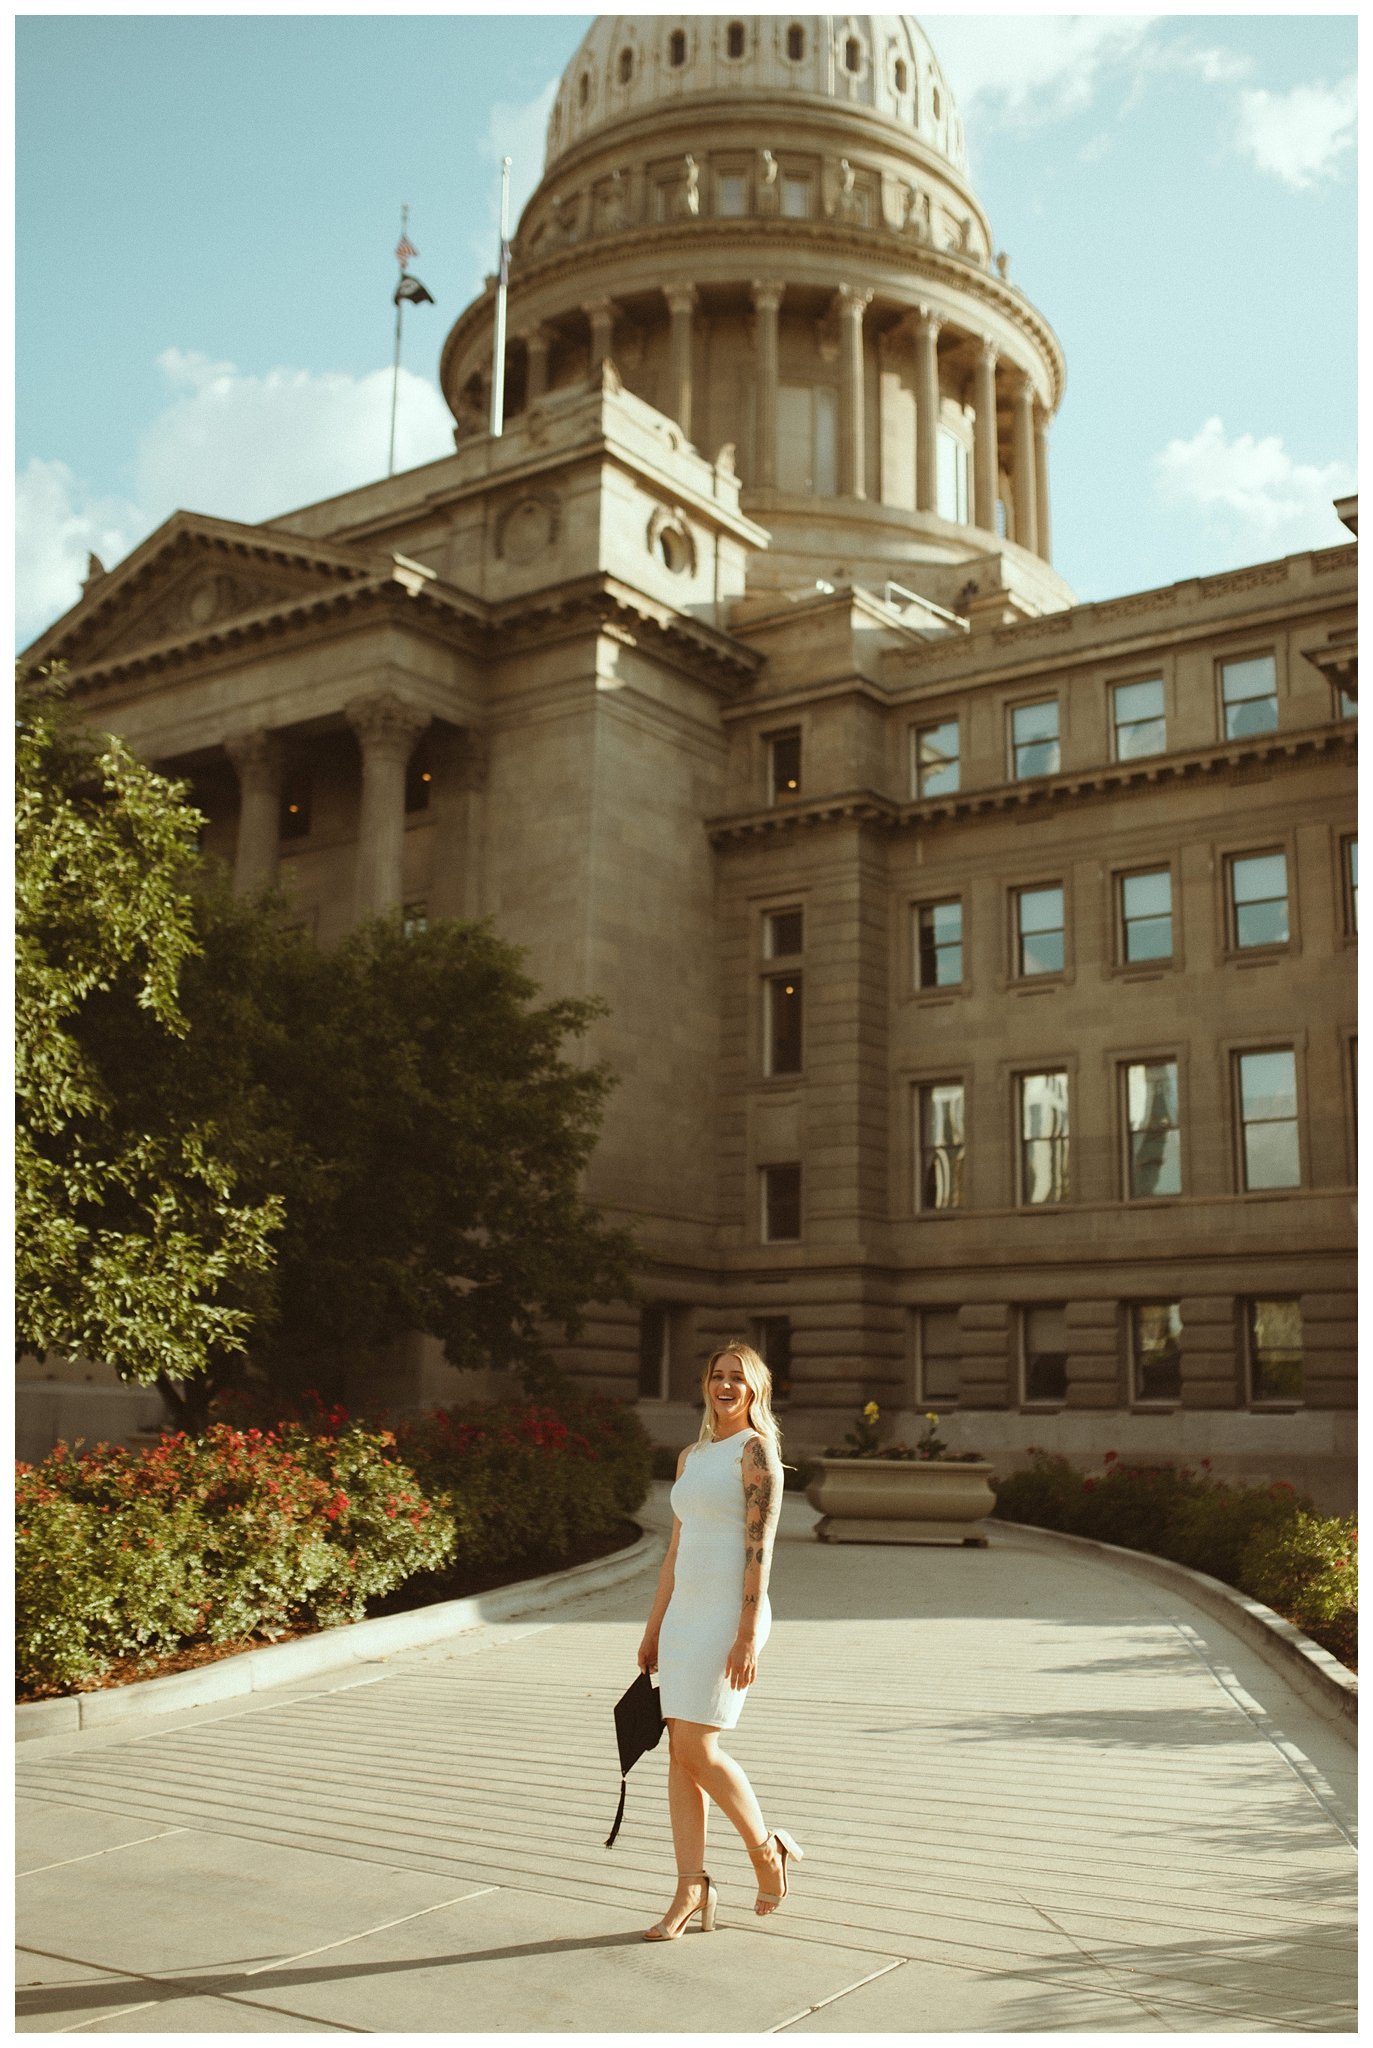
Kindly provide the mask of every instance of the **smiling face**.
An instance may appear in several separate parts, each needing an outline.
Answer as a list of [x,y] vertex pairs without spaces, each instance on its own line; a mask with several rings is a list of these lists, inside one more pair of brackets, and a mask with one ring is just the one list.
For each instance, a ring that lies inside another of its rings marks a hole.
[[727,1433],[741,1423],[747,1422],[752,1404],[752,1394],[747,1382],[741,1360],[732,1352],[725,1352],[715,1360],[710,1369],[707,1385],[708,1400],[716,1431]]

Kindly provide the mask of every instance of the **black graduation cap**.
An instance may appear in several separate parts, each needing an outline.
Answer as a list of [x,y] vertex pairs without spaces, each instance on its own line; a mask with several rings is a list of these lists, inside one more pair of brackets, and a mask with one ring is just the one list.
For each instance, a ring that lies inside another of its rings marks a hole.
[[664,1729],[659,1693],[648,1673],[642,1671],[615,1705],[614,1716],[622,1779],[619,1802],[613,1826],[604,1846],[610,1848],[616,1840],[624,1814],[628,1772],[639,1758],[658,1745]]
[[434,303],[432,296],[418,279],[407,273],[403,273],[393,296],[393,302],[399,305],[402,300],[418,303]]

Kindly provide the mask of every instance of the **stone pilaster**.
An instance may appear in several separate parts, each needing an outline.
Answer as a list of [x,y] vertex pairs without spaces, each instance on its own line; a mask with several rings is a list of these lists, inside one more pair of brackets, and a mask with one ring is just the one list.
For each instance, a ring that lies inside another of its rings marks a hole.
[[415,741],[430,722],[428,715],[390,691],[353,700],[346,708],[346,718],[358,737],[362,760],[362,788],[357,850],[355,912],[359,921],[399,906],[403,895],[402,864],[405,825],[405,774]]
[[913,322],[915,353],[916,417],[916,506],[919,511],[936,513],[938,502],[938,478],[937,457],[940,398],[937,343],[941,322],[923,305],[917,308]]
[[696,288],[690,285],[664,287],[664,295],[671,315],[669,415],[678,422],[687,438],[691,438],[692,393],[693,315],[697,299]]
[[1014,1335],[1011,1305],[998,1302],[965,1303],[957,1312],[962,1351],[959,1399],[959,1408],[1005,1409],[1015,1405],[1015,1364],[1012,1354]]
[[978,347],[974,375],[974,491],[973,524],[987,531],[995,533],[998,462],[996,404],[996,349],[989,339],[984,339]]
[[1015,387],[1013,417],[1013,479],[1015,536],[1016,544],[1037,553],[1037,501],[1034,422],[1035,406],[1033,385],[1029,377],[1022,377]]
[[545,395],[548,387],[548,365],[552,334],[547,327],[537,326],[524,335],[526,354],[526,404],[534,403]]
[[237,772],[240,790],[240,806],[234,874],[235,893],[248,894],[273,883],[277,875],[283,759],[279,736],[265,729],[226,739],[225,749]]
[[845,285],[838,287],[837,303],[840,322],[841,413],[840,422],[840,496],[859,498],[866,497],[865,460],[866,445],[863,334],[863,315],[873,293]]
[[1045,562],[1051,562],[1051,538],[1047,438],[1048,415],[1038,410],[1035,417],[1035,446],[1037,551]]
[[603,361],[612,354],[613,331],[616,309],[614,301],[607,297],[584,303],[582,310],[589,320],[591,329],[588,372],[593,373]]
[[779,340],[778,315],[784,287],[780,282],[754,280],[752,287],[752,300],[755,312],[756,396],[756,439],[753,483],[760,489],[773,489],[776,484],[777,426],[779,370]]
[[1233,1296],[1185,1297],[1179,1302],[1182,1322],[1181,1357],[1181,1395],[1184,1408],[1229,1410],[1244,1406],[1240,1386],[1237,1312]]
[[1119,1326],[1119,1310],[1111,1300],[1068,1301],[1065,1310],[1067,1349],[1067,1387],[1065,1404],[1068,1408],[1115,1411],[1122,1407]]

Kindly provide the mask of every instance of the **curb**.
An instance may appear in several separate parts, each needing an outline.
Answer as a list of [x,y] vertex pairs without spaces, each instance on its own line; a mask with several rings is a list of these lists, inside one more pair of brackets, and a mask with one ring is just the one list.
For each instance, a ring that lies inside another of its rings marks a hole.
[[635,1575],[662,1552],[662,1537],[647,1531],[625,1550],[558,1572],[406,1612],[326,1629],[287,1643],[246,1651],[196,1669],[98,1691],[21,1704],[15,1707],[15,1741],[76,1732],[251,1693],[444,1640],[487,1623],[505,1620],[607,1587]]
[[1045,1550],[1057,1550],[1064,1546],[1111,1560],[1161,1584],[1181,1592],[1234,1627],[1283,1676],[1328,1717],[1337,1721],[1348,1738],[1357,1740],[1358,1678],[1335,1657],[1271,1608],[1212,1576],[1152,1554],[1069,1533],[989,1516],[988,1529],[1007,1529]]

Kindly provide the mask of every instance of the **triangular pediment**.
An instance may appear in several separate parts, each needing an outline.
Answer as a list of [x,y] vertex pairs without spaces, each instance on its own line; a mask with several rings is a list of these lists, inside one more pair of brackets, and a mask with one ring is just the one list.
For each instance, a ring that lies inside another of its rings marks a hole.
[[61,659],[76,671],[231,628],[236,622],[376,576],[380,565],[365,550],[319,542],[282,532],[178,512],[110,573],[98,572],[85,585],[81,599],[26,651],[33,664]]

